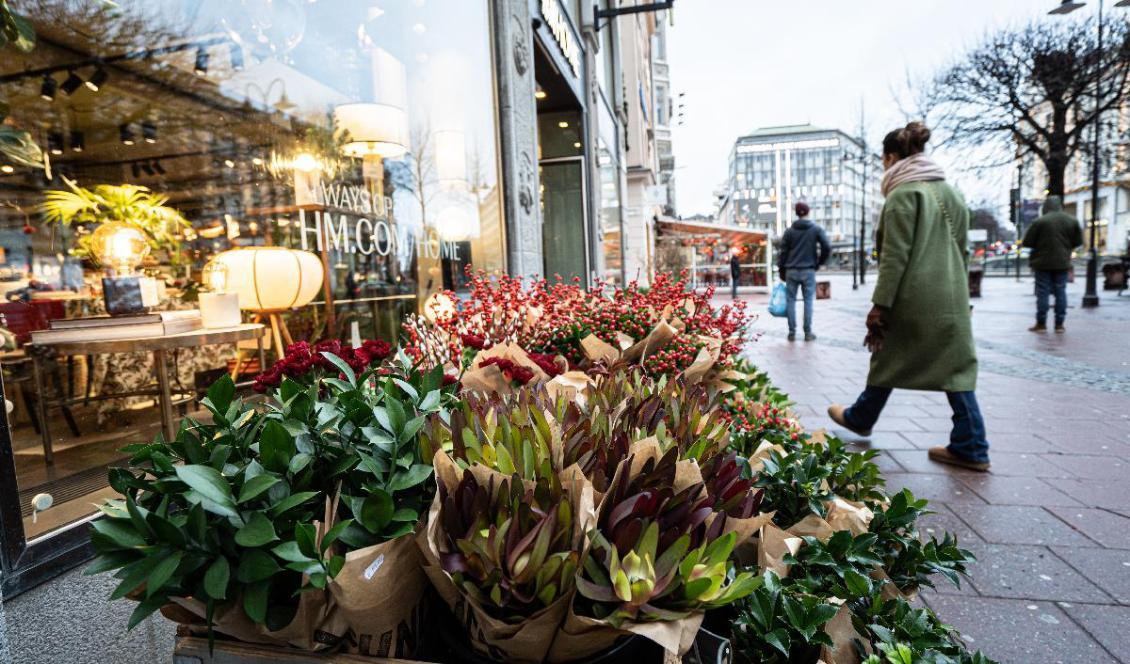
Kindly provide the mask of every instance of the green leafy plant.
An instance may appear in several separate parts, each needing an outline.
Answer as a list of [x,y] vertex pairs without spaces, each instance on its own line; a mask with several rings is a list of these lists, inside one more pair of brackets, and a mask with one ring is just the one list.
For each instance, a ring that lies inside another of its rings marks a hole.
[[967,550],[959,548],[956,537],[946,532],[941,541],[934,537],[923,540],[915,524],[920,517],[932,513],[926,509],[928,500],[916,498],[907,488],[892,496],[886,508],[876,510],[874,518],[869,525],[870,532],[876,536],[876,550],[882,560],[883,567],[896,586],[905,591],[910,591],[922,586],[933,587],[932,575],[940,574],[956,586],[960,586],[961,576],[967,575],[967,564],[976,561],[975,556]]
[[110,471],[110,485],[125,497],[103,506],[104,517],[93,523],[92,541],[98,555],[88,574],[114,570],[121,581],[110,598],[133,596],[142,600],[129,620],[131,627],[174,597],[194,598],[205,604],[209,626],[216,610],[237,603],[254,622],[275,630],[291,622],[297,610],[299,593],[322,588],[343,567],[345,552],[412,533],[430,497],[431,463],[423,463],[415,436],[427,416],[441,410],[450,395],[441,387],[442,373],[421,374],[400,353],[392,363],[357,377],[341,357],[326,355],[342,373],[309,386],[285,380],[270,405],[260,410],[237,398],[231,378],[225,377],[212,386],[202,403],[211,414],[211,423],[185,419],[174,440],[130,446],[129,467]]
[[785,562],[790,564],[789,583],[798,585],[807,593],[825,596],[834,596],[842,599],[869,598],[874,587],[870,574],[882,563],[874,549],[878,537],[872,533],[865,533],[855,537],[847,530],[836,531],[825,543],[814,537],[804,537],[804,543],[795,555],[785,555]]
[[[79,223],[100,224],[110,222],[119,222],[135,228],[144,234],[153,251],[167,251],[170,262],[176,266],[182,260],[179,232],[191,226],[179,211],[166,205],[168,198],[152,192],[146,187],[135,185],[97,185],[89,190],[64,177],[68,190],[46,190],[40,209],[46,222],[64,225]],[[97,260],[90,244],[91,234],[80,236],[74,251],[76,256]]]
[[532,480],[549,478],[562,469],[560,456],[562,447],[560,428],[552,419],[552,403],[542,388],[520,390],[515,395],[501,396],[496,395],[484,396],[468,393],[462,395],[462,407],[452,411],[449,426],[444,429],[435,429],[430,439],[433,447],[450,447],[454,459],[463,466],[478,463],[507,475],[517,474],[523,479]]
[[775,573],[769,571],[756,578],[757,586],[749,596],[737,604],[737,611],[732,630],[735,662],[750,663],[782,664],[786,662],[813,662],[817,660],[822,646],[832,646],[832,640],[823,629],[825,624],[835,616],[839,607],[820,597],[804,593],[797,587],[784,585]]
[[933,612],[924,608],[914,608],[902,597],[883,599],[876,595],[865,614],[852,617],[857,633],[869,636],[873,650],[877,651],[873,660],[867,658],[863,660],[895,664],[988,664],[993,661],[979,652],[969,653],[961,643],[952,627],[941,622]]
[[465,592],[499,617],[516,623],[572,591],[580,557],[580,543],[574,531],[575,519],[571,503],[554,482],[542,479],[528,489],[517,474],[493,487],[493,479],[484,487],[468,469],[458,486],[451,492],[440,486],[441,509],[439,518],[451,552],[440,557],[443,567]]
[[754,485],[764,491],[763,511],[775,510],[774,522],[783,528],[789,527],[810,514],[826,516],[827,510],[824,503],[832,499],[833,495],[828,484],[833,469],[823,463],[819,450],[808,445],[794,451],[784,454],[775,451],[765,460],[762,468],[755,479]]

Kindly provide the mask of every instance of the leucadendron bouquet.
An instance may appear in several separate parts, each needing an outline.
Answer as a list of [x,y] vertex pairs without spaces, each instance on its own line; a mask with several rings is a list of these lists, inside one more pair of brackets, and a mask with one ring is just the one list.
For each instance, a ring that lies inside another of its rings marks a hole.
[[465,393],[446,423],[432,417],[421,440],[432,448],[439,489],[422,543],[429,579],[468,630],[472,645],[486,656],[521,662],[582,662],[634,633],[653,640],[674,654],[685,652],[706,609],[731,603],[748,591],[746,577],[733,578],[732,547],[750,537],[772,516],[759,514],[760,495],[734,453],[725,450],[726,430],[705,388],[646,376],[640,369],[624,369],[605,374],[573,396],[552,393],[539,384],[508,395]]
[[158,608],[182,622],[195,622],[243,641],[278,644],[313,650],[337,644],[348,633],[350,647],[363,650],[379,641],[366,636],[405,628],[426,586],[412,539],[434,491],[430,457],[422,457],[417,434],[428,416],[443,417],[452,395],[439,368],[421,373],[403,353],[359,373],[342,357],[323,351],[317,366],[300,381],[284,377],[265,405],[255,406],[237,397],[233,383],[226,377],[212,386],[203,402],[211,421],[183,420],[175,439],[131,446],[128,467],[111,471],[110,483],[123,497],[103,505],[104,518],[94,522],[92,539],[98,555],[88,573],[114,570],[120,582],[111,599],[129,596],[140,601],[130,620],[131,627]]

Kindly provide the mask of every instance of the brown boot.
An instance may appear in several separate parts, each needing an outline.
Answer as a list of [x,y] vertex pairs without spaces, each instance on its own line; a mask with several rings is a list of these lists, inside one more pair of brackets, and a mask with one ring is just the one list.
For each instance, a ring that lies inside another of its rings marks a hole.
[[1046,332],[1047,328],[1046,324],[1037,324],[1027,329],[1032,332]]
[[928,450],[928,458],[933,461],[980,472],[987,472],[990,468],[990,463],[972,461],[955,455],[949,451],[947,447],[941,446],[933,447]]
[[857,429],[848,424],[844,416],[845,406],[834,404],[828,407],[828,416],[838,425],[862,437],[868,437],[872,434],[870,429]]

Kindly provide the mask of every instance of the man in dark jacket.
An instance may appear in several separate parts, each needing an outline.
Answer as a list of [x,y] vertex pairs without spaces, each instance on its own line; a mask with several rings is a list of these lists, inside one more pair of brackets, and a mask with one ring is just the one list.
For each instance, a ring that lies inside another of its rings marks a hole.
[[1083,244],[1082,230],[1076,219],[1063,211],[1062,199],[1058,196],[1049,196],[1044,203],[1041,216],[1035,220],[1024,236],[1023,245],[1031,250],[1029,263],[1035,275],[1037,303],[1036,324],[1029,329],[1034,332],[1043,332],[1047,330],[1047,317],[1049,306],[1049,292],[1055,291],[1055,331],[1061,333],[1065,331],[1064,323],[1067,309],[1066,286],[1073,250]]
[[788,296],[787,301],[788,339],[793,342],[796,337],[796,321],[795,302],[798,288],[803,289],[804,305],[804,330],[806,342],[817,339],[812,330],[813,308],[816,284],[815,273],[827,260],[831,251],[831,245],[824,230],[807,218],[811,208],[806,203],[798,202],[795,207],[797,219],[782,236],[778,257],[778,266],[780,277],[786,284]]
[[732,293],[732,299],[737,300],[737,292],[741,269],[741,265],[737,248],[735,248],[731,254],[729,266],[730,265]]

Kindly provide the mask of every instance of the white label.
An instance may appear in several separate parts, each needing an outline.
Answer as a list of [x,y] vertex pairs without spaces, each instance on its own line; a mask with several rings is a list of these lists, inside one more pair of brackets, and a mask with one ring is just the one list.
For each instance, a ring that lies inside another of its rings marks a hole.
[[385,555],[382,553],[367,567],[363,574],[364,579],[368,581],[371,580],[383,564],[385,560]]

